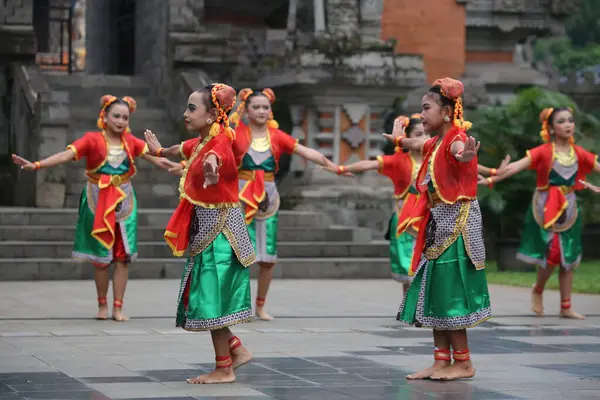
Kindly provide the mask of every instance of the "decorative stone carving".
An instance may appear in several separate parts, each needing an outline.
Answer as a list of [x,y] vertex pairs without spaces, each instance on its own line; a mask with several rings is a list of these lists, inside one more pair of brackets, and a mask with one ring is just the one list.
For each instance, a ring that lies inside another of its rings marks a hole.
[[493,0],[492,7],[492,11],[501,12],[514,13],[525,12],[526,8],[525,0]]
[[359,13],[360,15],[359,5],[357,0],[327,0],[327,7],[326,7],[328,30],[330,34],[352,37],[358,36],[360,31],[359,20]]
[[551,12],[556,15],[571,15],[578,11],[580,4],[580,0],[551,0]]

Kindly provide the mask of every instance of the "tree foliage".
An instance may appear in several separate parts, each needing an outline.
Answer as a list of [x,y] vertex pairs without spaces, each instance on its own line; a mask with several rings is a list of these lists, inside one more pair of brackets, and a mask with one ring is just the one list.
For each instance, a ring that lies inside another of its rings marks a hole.
[[600,0],[580,0],[580,9],[566,21],[565,25],[567,36],[542,39],[536,41],[534,49],[534,57],[537,62],[551,58],[555,67],[563,74],[566,74],[573,71],[577,71],[590,66],[600,65]]

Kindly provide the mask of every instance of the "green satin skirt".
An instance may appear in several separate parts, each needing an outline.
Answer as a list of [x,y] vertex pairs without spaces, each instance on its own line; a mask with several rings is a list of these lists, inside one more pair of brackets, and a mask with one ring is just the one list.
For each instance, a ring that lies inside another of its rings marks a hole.
[[277,248],[278,226],[278,211],[275,214],[265,219],[260,219],[254,218],[248,226],[247,225],[249,235],[254,246],[256,257],[256,262],[273,263],[277,263]]
[[238,260],[229,242],[224,234],[220,233],[208,247],[194,257],[188,258],[187,267],[182,278],[177,310],[176,326],[191,331],[199,331],[216,330],[240,323],[249,322],[252,316],[249,269],[244,267]]
[[[518,260],[545,268],[552,233],[539,225],[534,218],[532,206],[530,206],[526,214],[520,247],[517,256]],[[562,232],[554,233],[559,235],[562,260],[561,267],[566,270],[574,269],[580,264],[582,255],[582,233],[583,225],[581,215],[578,208],[578,215],[573,225],[568,229]]]
[[408,272],[409,270],[415,242],[415,238],[407,232],[402,233],[400,236],[396,236],[396,229],[398,222],[398,216],[396,212],[394,212],[391,218],[389,227],[390,237],[390,261],[392,278],[397,281],[402,282],[410,282],[412,278],[410,277]]
[[[80,198],[78,218],[76,226],[75,237],[72,253],[72,257],[74,258],[99,264],[107,265],[113,262],[113,250],[106,248],[91,235],[95,216],[90,209],[88,205],[87,191],[85,187]],[[132,188],[131,195],[133,198],[133,205],[130,214],[123,220],[117,223],[115,229],[120,229],[124,248],[129,260],[134,260],[137,256],[138,252],[137,237],[138,218],[137,201],[135,192]]]
[[491,317],[491,309],[486,277],[484,269],[476,270],[466,251],[463,238],[460,234],[457,239],[444,253],[434,260],[428,260],[423,257],[397,316],[398,320],[407,324],[439,330],[457,330],[469,328],[478,325]]

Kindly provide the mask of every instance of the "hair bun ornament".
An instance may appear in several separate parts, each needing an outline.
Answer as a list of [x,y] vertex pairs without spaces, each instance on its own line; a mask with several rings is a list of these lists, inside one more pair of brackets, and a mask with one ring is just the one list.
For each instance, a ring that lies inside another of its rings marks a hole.
[[137,107],[137,103],[135,99],[129,96],[125,96],[121,99],[126,103],[127,103],[130,113],[132,113],[136,111]]
[[108,94],[106,94],[102,96],[100,102],[102,108],[104,108],[111,103],[117,99],[115,96]]
[[219,84],[215,85],[213,89],[218,105],[225,112],[229,112],[233,107],[236,101],[236,91],[232,87],[225,84]]
[[410,120],[407,116],[401,115],[396,118],[395,121],[399,121],[402,127],[406,129],[409,125],[410,124]]
[[412,119],[422,119],[421,115],[420,113],[416,113],[414,114],[413,114],[409,117]]
[[275,102],[276,98],[275,94],[273,90],[269,88],[265,88],[262,92],[268,99],[272,105]]
[[245,88],[241,90],[240,90],[238,94],[238,97],[241,102],[246,102],[248,99],[251,94],[252,96],[253,90],[250,88]]
[[544,124],[543,123],[548,120],[551,115],[553,111],[553,108],[544,108],[540,113],[539,117],[540,123]]
[[462,82],[448,77],[444,77],[446,78],[437,79],[433,84],[434,87],[440,87],[442,95],[447,98],[455,101],[463,95],[464,91],[464,86]]

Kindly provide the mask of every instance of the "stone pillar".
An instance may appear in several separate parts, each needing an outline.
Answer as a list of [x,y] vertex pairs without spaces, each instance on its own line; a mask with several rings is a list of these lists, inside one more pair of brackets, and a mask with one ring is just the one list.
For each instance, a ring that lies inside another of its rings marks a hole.
[[314,0],[314,22],[315,34],[320,34],[326,32],[325,15],[325,9],[324,0]]
[[89,1],[86,5],[86,45],[86,60],[85,71],[89,74],[106,74],[110,72],[111,47],[114,42],[114,35],[113,22],[111,19],[111,10],[112,0],[103,0],[101,1]]
[[169,99],[170,84],[169,80],[171,64],[168,45],[168,29],[169,3],[163,0],[137,0],[135,12],[135,73],[146,76],[152,84],[152,95],[157,98]]
[[381,39],[381,21],[383,10],[384,0],[360,0],[361,35],[363,39],[368,39],[373,41],[377,41]]

